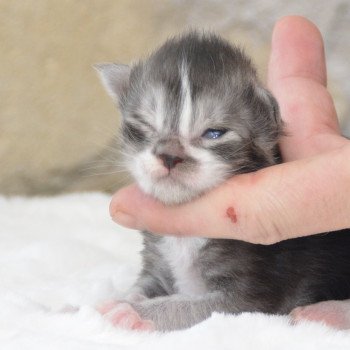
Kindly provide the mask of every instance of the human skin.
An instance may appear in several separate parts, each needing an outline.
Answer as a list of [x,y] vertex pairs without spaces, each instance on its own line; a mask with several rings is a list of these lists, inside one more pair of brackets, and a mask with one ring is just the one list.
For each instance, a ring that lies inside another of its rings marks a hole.
[[[276,23],[273,33],[268,75],[268,86],[278,101],[285,126],[286,136],[281,137],[280,146],[284,163],[252,173],[236,176],[194,201],[176,206],[167,206],[141,192],[135,184],[120,190],[114,195],[110,205],[110,213],[114,221],[128,227],[166,235],[193,236],[202,236],[212,238],[229,238],[247,241],[252,243],[271,244],[286,239],[350,227],[350,141],[341,136],[337,117],[332,98],[327,89],[326,67],[322,37],[316,26],[304,18],[297,16],[289,16],[283,18]],[[227,214],[233,211],[235,215],[235,221]]]

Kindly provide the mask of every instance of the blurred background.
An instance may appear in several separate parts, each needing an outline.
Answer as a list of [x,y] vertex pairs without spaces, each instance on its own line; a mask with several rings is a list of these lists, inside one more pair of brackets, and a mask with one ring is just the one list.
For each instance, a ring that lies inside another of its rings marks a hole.
[[66,192],[95,190],[104,191],[115,191],[124,181],[126,176],[113,166],[118,153],[114,148],[119,116],[110,99],[104,92],[92,67],[93,63],[111,61],[126,63],[144,57],[169,36],[180,32],[189,27],[211,29],[233,42],[240,43],[252,57],[258,69],[261,79],[265,80],[272,28],[277,19],[286,14],[301,14],[316,22],[324,37],[328,64],[329,86],[334,97],[344,133],[350,136],[350,4],[349,0],[310,0],[306,1],[246,0],[49,0],[0,0],[0,193],[10,195],[48,195]]

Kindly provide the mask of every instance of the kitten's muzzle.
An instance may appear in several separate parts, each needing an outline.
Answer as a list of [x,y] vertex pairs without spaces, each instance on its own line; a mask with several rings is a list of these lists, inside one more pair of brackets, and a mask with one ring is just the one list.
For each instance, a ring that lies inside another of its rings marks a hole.
[[184,149],[180,141],[176,138],[169,137],[171,138],[163,139],[159,140],[153,150],[153,153],[161,160],[163,164],[169,171],[174,168],[178,164],[183,162],[185,158],[185,154]]
[[174,168],[177,164],[181,163],[185,160],[184,159],[177,156],[166,154],[162,153],[164,154],[159,154],[158,156],[162,161],[164,166],[170,170]]

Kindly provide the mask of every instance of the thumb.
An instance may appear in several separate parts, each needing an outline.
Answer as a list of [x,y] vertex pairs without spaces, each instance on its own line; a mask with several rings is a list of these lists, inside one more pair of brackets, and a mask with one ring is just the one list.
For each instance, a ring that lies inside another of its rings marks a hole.
[[211,238],[224,238],[244,240],[252,243],[271,244],[285,239],[344,228],[350,225],[350,204],[346,194],[350,192],[350,165],[344,165],[344,159],[349,159],[350,153],[348,146],[340,150],[331,151],[325,154],[282,164],[263,169],[257,172],[236,176],[222,185],[192,202],[176,206],[166,206],[140,191],[135,185],[124,188],[115,194],[110,205],[110,214],[116,222],[131,228],[150,231],[154,233],[184,236],[203,236]]

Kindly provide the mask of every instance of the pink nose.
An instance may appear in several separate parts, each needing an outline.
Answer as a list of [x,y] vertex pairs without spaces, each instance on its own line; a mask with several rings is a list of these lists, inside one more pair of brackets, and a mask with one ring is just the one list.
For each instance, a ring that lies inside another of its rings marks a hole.
[[170,170],[171,169],[175,167],[178,163],[182,163],[183,161],[183,159],[179,157],[170,155],[168,154],[159,154],[158,156],[162,161],[164,166]]

